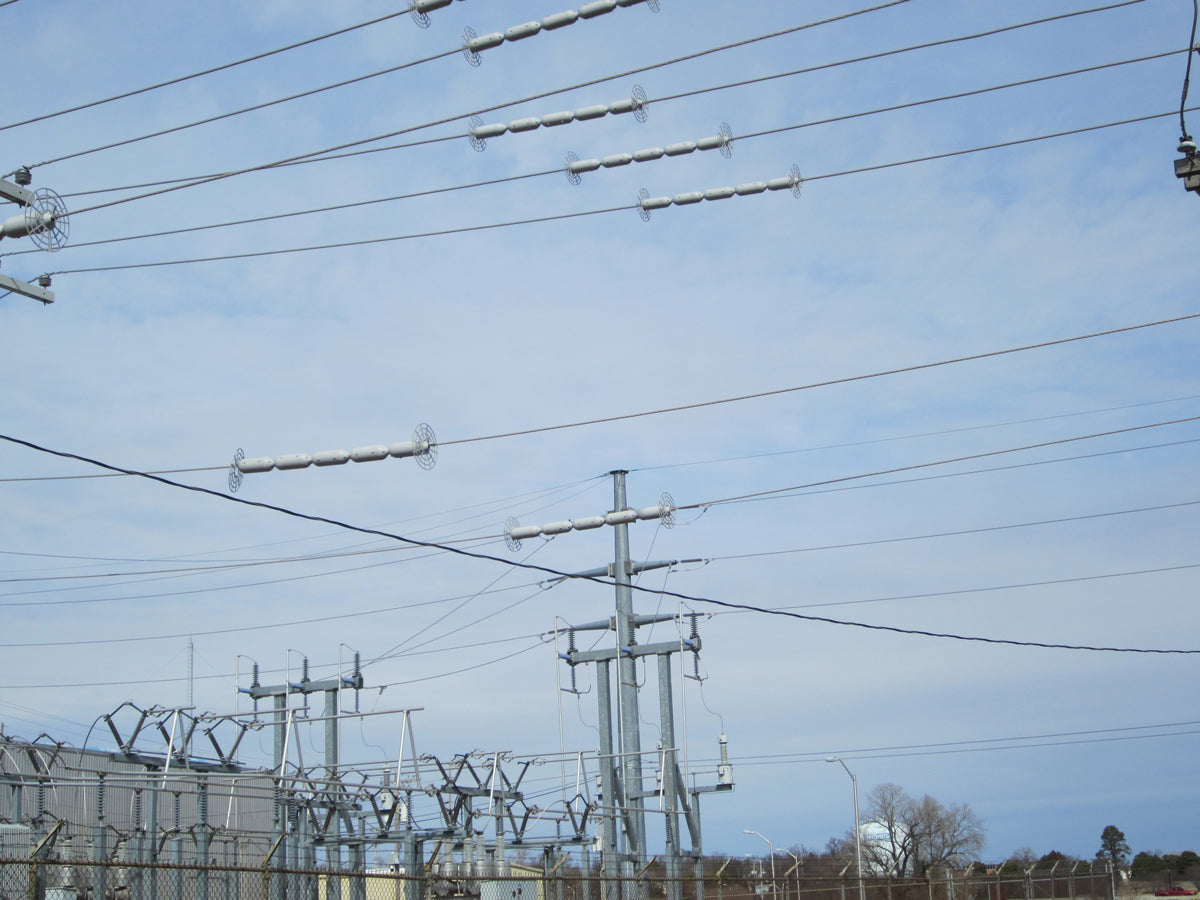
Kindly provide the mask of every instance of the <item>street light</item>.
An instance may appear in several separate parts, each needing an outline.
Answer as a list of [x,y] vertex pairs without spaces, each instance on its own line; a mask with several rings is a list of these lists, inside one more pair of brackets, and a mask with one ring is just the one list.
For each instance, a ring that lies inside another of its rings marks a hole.
[[[793,868],[796,872],[796,899],[800,900],[801,896],[801,877],[802,861],[801,857],[787,849],[783,851],[793,858],[794,862]],[[786,880],[786,872],[785,874],[785,885],[784,898],[787,899]]]
[[857,783],[857,778],[849,769],[843,760],[835,756],[826,757],[826,762],[832,763],[836,762],[840,764],[850,777],[852,782],[854,806],[854,825],[856,856],[856,864],[859,893],[859,900],[866,900],[863,878],[861,851],[861,830],[859,816],[859,809]]
[[773,900],[778,900],[778,892],[775,871],[775,852],[773,843],[767,838],[759,832],[753,830],[745,829],[744,833],[756,835],[767,843],[770,849],[771,865],[772,892]]

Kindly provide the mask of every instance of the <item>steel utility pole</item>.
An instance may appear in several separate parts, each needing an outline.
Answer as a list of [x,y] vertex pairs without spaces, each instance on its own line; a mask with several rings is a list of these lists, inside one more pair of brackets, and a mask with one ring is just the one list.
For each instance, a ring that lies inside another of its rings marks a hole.
[[[642,571],[673,566],[679,561],[631,562],[627,526],[634,521],[658,519],[667,527],[673,526],[675,506],[669,494],[663,494],[658,505],[636,509],[627,506],[625,470],[614,470],[614,508],[605,514],[535,526],[519,526],[514,519],[506,524],[506,541],[514,552],[524,538],[588,530],[606,525],[614,527],[614,562],[607,566],[563,577],[614,578],[616,614],[602,621],[571,626],[569,650],[560,656],[571,666],[595,662],[598,708],[600,786],[603,799],[603,870],[608,900],[640,897],[645,887],[643,876],[649,864],[645,797],[659,797],[665,825],[664,867],[667,874],[667,900],[682,900],[681,815],[692,839],[689,854],[700,873],[702,869],[701,832],[698,802],[700,792],[732,790],[733,784],[724,735],[720,735],[721,753],[717,785],[689,787],[680,766],[674,719],[671,654],[687,651],[698,655],[702,643],[693,617],[691,636],[672,641],[638,645],[638,627],[677,620],[676,614],[636,615],[632,606],[632,576]],[[657,657],[661,743],[657,748],[662,782],[648,791],[645,787],[641,755],[639,695],[636,660]],[[574,636],[577,631],[615,631],[615,646],[609,649],[581,651],[575,647]],[[618,740],[613,742],[610,675],[612,661],[617,662],[616,721]],[[702,900],[702,884],[697,886],[697,900]]]
[[[643,794],[639,705],[635,658],[632,649],[636,642],[633,614],[629,548],[628,523],[620,522],[614,526],[615,559],[617,660],[620,749],[625,800],[628,811],[628,852],[627,873],[641,869],[646,861],[646,833]],[[614,479],[614,510],[625,510],[627,506],[625,470],[616,470],[610,473]]]

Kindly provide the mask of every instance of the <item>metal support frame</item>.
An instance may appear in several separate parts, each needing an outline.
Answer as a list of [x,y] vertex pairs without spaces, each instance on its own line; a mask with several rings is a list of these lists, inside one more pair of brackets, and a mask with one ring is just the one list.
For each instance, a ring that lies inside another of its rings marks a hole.
[[[619,900],[623,886],[632,898],[644,893],[637,882],[648,866],[645,798],[659,796],[666,838],[663,862],[667,877],[667,900],[680,900],[684,853],[680,837],[680,815],[687,824],[691,840],[690,855],[702,874],[702,854],[699,793],[733,788],[726,758],[717,785],[689,789],[680,766],[674,724],[671,655],[682,651],[699,652],[701,644],[697,633],[684,640],[638,645],[635,631],[639,626],[676,620],[674,615],[639,616],[633,612],[631,575],[643,570],[670,566],[672,562],[633,563],[630,558],[627,523],[614,524],[614,563],[582,574],[615,579],[615,614],[611,619],[575,626],[571,630],[612,630],[616,635],[615,648],[585,651],[576,650],[573,639],[569,650],[561,656],[570,666],[595,662],[598,710],[600,789],[603,816],[601,850],[606,900]],[[652,656],[657,659],[661,743],[658,748],[659,786],[647,792],[643,781],[638,686],[636,678],[636,660]],[[627,510],[625,471],[611,471],[614,482],[614,512]],[[617,746],[614,751],[611,668],[617,662]],[[703,882],[697,882],[701,900]]]

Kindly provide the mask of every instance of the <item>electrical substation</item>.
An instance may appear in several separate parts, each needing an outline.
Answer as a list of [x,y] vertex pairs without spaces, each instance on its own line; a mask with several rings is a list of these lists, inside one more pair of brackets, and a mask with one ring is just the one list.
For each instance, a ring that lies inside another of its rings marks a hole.
[[[628,526],[640,520],[674,523],[674,502],[665,494],[654,507],[628,507],[624,471],[614,471],[614,508],[601,515],[534,526],[507,525],[506,540],[512,549],[535,536],[612,527],[615,558],[606,566],[571,576],[615,585],[615,612],[605,619],[567,626],[560,658],[576,694],[576,667],[594,665],[599,745],[547,755],[475,750],[443,758],[422,752],[415,736],[420,708],[360,712],[357,697],[367,685],[359,657],[332,678],[311,679],[307,658],[279,684],[263,684],[257,663],[237,691],[253,708],[220,714],[126,704],[98,718],[88,747],[70,747],[44,735],[31,742],[4,738],[0,748],[0,859],[23,861],[2,866],[0,897],[63,900],[81,897],[186,900],[318,900],[445,897],[512,898],[545,896],[549,884],[582,900],[641,900],[653,877],[669,900],[680,900],[690,864],[702,876],[701,796],[734,788],[725,734],[718,736],[719,765],[698,771],[688,765],[687,736],[676,725],[676,679],[699,678],[700,631],[698,615],[639,615],[633,603],[633,575],[680,561],[632,562]],[[393,740],[385,759],[342,759],[341,732],[345,722],[384,716]],[[248,734],[267,739],[273,751],[269,767],[243,760]],[[672,622],[679,631],[674,640],[639,644],[638,628]],[[657,704],[655,745],[643,741],[643,713]],[[577,633],[612,633],[591,651],[576,648]],[[641,697],[652,681],[638,673],[654,660],[657,698]],[[305,758],[303,747],[322,746],[320,759]],[[107,751],[89,745],[101,739],[112,744]],[[250,460],[249,471],[270,468]]]
[[[1185,44],[1168,4],[1120,0],[972,4],[902,0],[665,4],[657,0],[582,0],[573,7],[415,0],[394,4],[48,4],[0,0],[19,75],[4,102],[11,160],[0,173],[0,289],[10,333],[0,606],[8,613],[0,709],[0,900],[1120,900],[1179,895],[1185,851],[1135,854],[1122,835],[1088,858],[1092,816],[1120,823],[1146,847],[1167,847],[1185,816],[1189,755],[1169,746],[1200,731],[1177,716],[1195,647],[1159,635],[1188,611],[1200,566],[1188,556],[1200,500],[1187,496],[1200,423],[1191,274],[1172,237],[1191,232],[1176,185],[1200,198],[1200,150],[1186,123],[1200,0]],[[675,493],[635,494],[629,474],[669,471]],[[1179,99],[1172,183],[1157,134]],[[455,473],[433,472],[441,452],[462,450]],[[376,434],[336,445],[329,433],[353,426]]]

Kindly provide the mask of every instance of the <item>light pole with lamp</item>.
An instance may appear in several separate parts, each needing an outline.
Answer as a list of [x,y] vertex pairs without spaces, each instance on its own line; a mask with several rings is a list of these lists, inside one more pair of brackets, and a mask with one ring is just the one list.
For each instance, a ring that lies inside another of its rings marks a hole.
[[862,866],[861,849],[861,829],[860,825],[857,780],[855,774],[851,772],[842,759],[836,756],[826,757],[826,762],[832,763],[836,762],[840,764],[850,777],[852,782],[854,806],[854,824],[856,855],[856,865],[859,894],[859,900],[866,900]]
[[778,900],[778,891],[775,870],[775,852],[773,843],[767,838],[759,832],[753,830],[745,829],[743,833],[755,835],[766,842],[770,848],[771,864],[772,894],[773,900]]
[[[793,858],[794,862],[793,869],[796,873],[796,900],[800,900],[801,896],[801,879],[802,861],[801,857],[793,853],[787,849],[783,851]],[[787,873],[784,874],[785,883],[784,900],[787,898],[787,892],[786,885]]]

